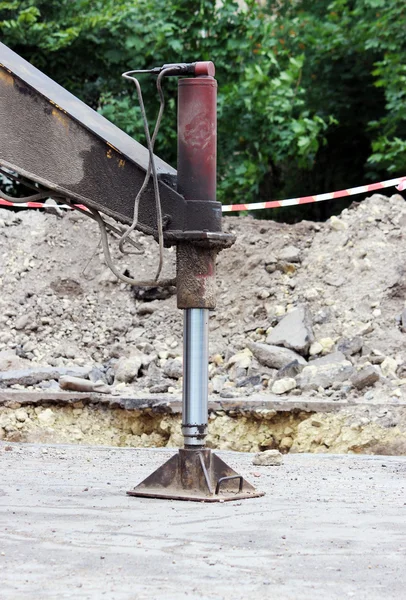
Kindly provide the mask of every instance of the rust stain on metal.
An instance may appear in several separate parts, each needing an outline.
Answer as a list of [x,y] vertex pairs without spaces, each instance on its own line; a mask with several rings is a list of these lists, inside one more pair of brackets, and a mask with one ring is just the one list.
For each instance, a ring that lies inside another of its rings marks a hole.
[[58,106],[58,109],[53,108],[51,113],[53,117],[55,117],[57,121],[59,121],[68,132],[69,128],[70,121],[69,119],[66,115],[65,111],[61,112],[61,111]]
[[116,152],[120,154],[122,154],[115,146],[110,143],[111,142],[106,141],[106,144]]
[[215,125],[211,116],[207,111],[206,113],[197,115],[187,124],[185,125],[184,132],[184,142],[192,149],[196,148],[200,151],[212,144],[212,137],[216,135]]
[[7,85],[13,85],[13,78],[10,71],[7,69],[1,64],[0,65],[0,79]]
[[51,104],[56,107],[59,111],[65,113],[66,115],[68,114],[67,111],[60,106],[58,104],[51,100],[49,100],[50,104]]
[[216,285],[215,268],[217,249],[200,246],[190,243],[180,243],[177,247],[177,300],[178,308],[186,309],[189,308],[205,308],[214,309],[216,305]]

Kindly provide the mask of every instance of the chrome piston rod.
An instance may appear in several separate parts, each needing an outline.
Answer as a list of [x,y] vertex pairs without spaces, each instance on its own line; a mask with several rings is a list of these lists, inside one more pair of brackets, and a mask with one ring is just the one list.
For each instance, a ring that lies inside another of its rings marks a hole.
[[184,309],[184,364],[182,428],[185,447],[204,447],[207,433],[208,415],[208,360],[209,356],[208,343],[208,331],[209,309],[199,308]]

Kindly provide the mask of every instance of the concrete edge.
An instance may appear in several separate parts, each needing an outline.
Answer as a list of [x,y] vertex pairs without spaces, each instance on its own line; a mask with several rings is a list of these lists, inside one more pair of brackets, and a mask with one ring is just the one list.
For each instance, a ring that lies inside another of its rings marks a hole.
[[[182,398],[170,394],[154,395],[145,394],[141,397],[113,396],[104,394],[80,392],[44,392],[17,390],[9,391],[0,390],[0,406],[14,408],[17,403],[21,406],[28,405],[51,405],[68,406],[81,402],[85,405],[94,405],[107,408],[139,411],[148,410],[155,413],[180,414],[182,409]],[[406,402],[375,403],[319,400],[307,398],[297,399],[272,395],[256,395],[249,397],[222,399],[211,396],[209,400],[209,412],[223,411],[229,413],[260,414],[264,411],[287,412],[314,412],[333,413],[354,408],[385,409],[395,408],[399,409],[406,408]]]

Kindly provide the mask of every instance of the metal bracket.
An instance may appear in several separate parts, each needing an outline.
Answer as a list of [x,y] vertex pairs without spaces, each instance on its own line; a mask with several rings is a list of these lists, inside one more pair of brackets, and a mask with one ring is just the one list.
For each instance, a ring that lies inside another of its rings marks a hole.
[[251,484],[238,474],[221,459],[209,449],[200,448],[198,449],[181,449],[147,478],[132,490],[126,493],[131,496],[180,500],[200,502],[223,502],[251,498],[261,497],[265,494],[256,490]]

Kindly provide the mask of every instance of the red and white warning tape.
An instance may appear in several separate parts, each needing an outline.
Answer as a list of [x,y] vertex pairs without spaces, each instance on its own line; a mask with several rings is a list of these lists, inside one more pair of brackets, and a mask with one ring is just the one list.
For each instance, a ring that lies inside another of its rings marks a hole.
[[372,184],[312,196],[308,196],[288,199],[244,204],[222,205],[222,212],[247,211],[274,208],[299,205],[335,199],[360,194],[396,186],[398,191],[404,191],[406,188],[406,177],[403,177],[394,179]]
[[[39,202],[34,202],[20,203],[16,204],[12,202],[6,200],[0,197],[0,206],[6,206],[16,208],[49,208],[53,206],[46,204]],[[70,205],[58,204],[57,207],[63,209],[73,210],[73,207]],[[86,206],[82,205],[74,205],[83,210],[87,210]],[[1,190],[0,193],[1,195]]]
[[[248,211],[299,205],[341,198],[383,189],[396,186],[397,191],[406,191],[406,177],[401,177],[381,182],[322,194],[281,200],[254,203],[222,205],[222,212],[227,212]],[[30,202],[18,204],[14,204],[4,199],[0,198],[0,206],[10,206],[24,208],[44,208],[43,204],[39,202]],[[72,209],[71,205],[59,205],[59,208]],[[84,206],[78,205],[80,208],[85,209]]]

